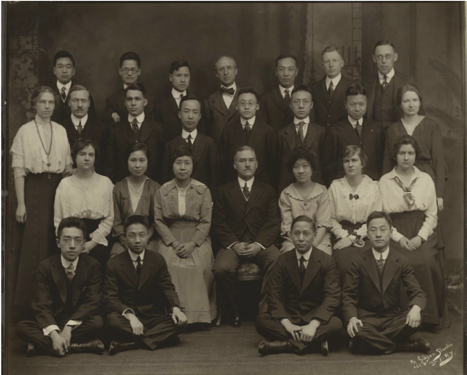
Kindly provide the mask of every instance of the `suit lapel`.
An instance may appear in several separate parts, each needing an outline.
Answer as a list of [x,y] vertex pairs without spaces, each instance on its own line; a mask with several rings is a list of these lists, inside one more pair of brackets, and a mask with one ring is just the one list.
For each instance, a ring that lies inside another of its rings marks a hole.
[[[229,126],[233,126],[233,144],[238,145],[246,145],[245,140],[243,127],[241,123],[240,119],[231,124],[229,124]],[[251,133],[250,136],[251,138]]]
[[291,150],[295,149],[296,144],[295,133],[295,127],[294,123],[292,123],[288,125],[285,131],[285,137],[290,149]]
[[176,102],[176,100],[170,93],[170,97],[168,99],[169,110],[177,116],[178,119],[179,108]]
[[318,130],[317,126],[319,126],[310,121],[308,125],[308,128],[307,133],[305,139],[305,145],[307,148],[311,148],[316,138],[317,134],[317,130]]
[[342,98],[345,94],[346,88],[347,88],[344,82],[344,77],[342,76],[332,96],[331,101],[331,111],[333,111],[337,105],[338,104],[342,102]]
[[236,180],[232,182],[229,191],[235,201],[241,209],[244,212],[246,208],[245,201],[246,203],[245,198],[242,192],[239,184],[237,178]]
[[73,279],[73,306],[75,306],[83,289],[84,283],[87,277],[88,271],[87,267],[86,266],[84,257],[80,257],[77,267],[76,271],[75,276]]
[[[367,145],[372,146],[370,145],[374,145],[373,134],[374,133],[369,120],[363,119],[362,139],[363,148]],[[364,150],[365,154],[368,151]]]
[[[300,293],[301,295],[316,275],[319,270],[321,267],[321,259],[319,259],[317,252],[316,254],[317,249],[313,249],[309,259],[304,278]],[[298,264],[297,267],[298,269]]]
[[153,126],[148,123],[147,120],[144,120],[141,126],[139,140],[140,142],[144,143],[150,135],[154,129]]
[[249,199],[247,202],[247,207],[246,214],[248,214],[248,213],[262,194],[263,193],[263,189],[262,189],[258,186],[257,179],[255,179],[252,186]]
[[123,272],[127,278],[135,287],[138,286],[138,282],[139,282],[137,273],[130,256],[127,249],[126,251],[125,249],[126,255],[126,256],[122,258],[121,263]]
[[133,144],[135,141],[135,134],[131,128],[131,126],[127,119],[123,121],[122,124],[121,131],[124,138],[127,140],[128,144]]
[[346,121],[345,127],[343,126],[339,126],[339,131],[343,133],[344,139],[350,140],[350,144],[357,145],[361,142],[360,141],[355,130],[352,125],[347,118]]
[[214,96],[212,100],[213,108],[220,112],[221,114],[226,115],[228,114],[229,110],[226,106],[221,93],[220,90],[217,90],[214,94]]
[[207,143],[206,139],[202,134],[198,132],[197,136],[193,144],[192,149],[194,164],[196,164],[200,159],[203,154],[204,148],[205,148]]
[[386,260],[383,274],[383,278],[382,282],[383,286],[382,293],[384,294],[388,286],[394,277],[395,274],[398,270],[400,266],[399,267],[398,261],[398,257],[396,253],[390,250],[388,256]]
[[371,249],[363,254],[365,259],[363,266],[380,293],[381,293],[381,288],[379,275],[376,267],[376,263]]
[[287,253],[288,259],[286,266],[288,270],[290,276],[292,280],[298,291],[302,290],[301,289],[301,284],[299,274],[298,263],[297,258],[295,254],[295,248]]
[[146,283],[146,282],[151,274],[155,264],[151,259],[151,255],[147,249],[145,252],[145,257],[143,261],[143,265],[140,278],[139,277],[138,290]]
[[[241,88],[237,87],[234,97],[229,108],[228,107],[228,111],[227,124],[231,117],[237,112],[236,105],[237,105],[238,93],[240,89]],[[224,102],[223,100],[222,98],[222,102]],[[224,104],[225,106],[225,103]]]
[[54,258],[52,265],[52,276],[55,284],[58,290],[63,303],[66,303],[67,296],[66,283],[66,276],[65,271],[61,263],[60,256],[61,255],[59,255]]
[[284,112],[287,113],[290,109],[289,105],[288,107],[281,93],[279,88],[277,88],[272,91],[272,96],[273,100],[277,103],[278,107]]
[[254,125],[250,134],[248,144],[251,148],[256,149],[258,144],[262,139],[261,132],[262,134],[264,126],[260,121],[256,121]]

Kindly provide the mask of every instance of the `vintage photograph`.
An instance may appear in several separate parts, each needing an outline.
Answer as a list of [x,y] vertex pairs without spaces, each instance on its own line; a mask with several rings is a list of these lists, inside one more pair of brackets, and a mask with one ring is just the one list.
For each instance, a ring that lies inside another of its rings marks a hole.
[[340,374],[350,375],[464,374],[464,317],[466,66],[466,2],[2,2],[2,219],[2,372],[9,375],[58,374]]

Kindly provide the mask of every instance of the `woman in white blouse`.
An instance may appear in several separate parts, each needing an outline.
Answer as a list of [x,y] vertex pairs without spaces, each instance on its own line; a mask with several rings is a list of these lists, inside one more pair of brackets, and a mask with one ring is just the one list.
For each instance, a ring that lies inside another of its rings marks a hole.
[[294,218],[302,215],[306,215],[313,219],[315,228],[315,237],[313,246],[331,255],[332,251],[329,230],[331,226],[331,221],[329,199],[326,187],[312,180],[312,157],[310,151],[305,147],[297,147],[293,152],[287,163],[294,176],[296,181],[283,190],[280,196],[279,203],[281,214],[281,234],[283,238],[281,252],[292,250],[294,246],[290,238],[289,231]]
[[350,266],[353,256],[359,252],[369,248],[366,220],[373,211],[382,211],[382,201],[378,183],[362,173],[367,162],[367,157],[359,146],[349,145],[344,148],[342,162],[346,177],[334,180],[329,189],[333,243],[333,255],[341,276],[341,282],[343,282],[346,272]]
[[75,174],[62,180],[58,186],[55,198],[54,215],[54,222],[56,229],[62,219],[71,216],[83,219],[87,229],[87,239],[84,245],[84,253],[88,253],[99,261],[103,271],[109,257],[108,244],[107,238],[111,231],[114,219],[113,190],[113,183],[106,177],[95,173],[94,166],[96,155],[98,151],[97,146],[90,139],[78,139],[72,149],[71,155],[77,169]]
[[397,164],[393,170],[383,176],[380,181],[380,187],[383,200],[383,210],[390,214],[393,222],[393,230],[391,238],[402,247],[401,252],[410,259],[416,277],[427,296],[427,305],[422,314],[425,323],[439,324],[443,313],[444,303],[444,279],[438,258],[439,254],[437,246],[438,239],[435,229],[437,225],[437,209],[435,185],[431,177],[414,166],[416,159],[421,152],[415,139],[408,135],[403,135],[395,141],[391,156]]
[[155,223],[156,229],[161,238],[157,242],[157,248],[160,254],[165,258],[172,281],[175,287],[189,324],[196,323],[210,323],[217,316],[216,299],[213,274],[212,270],[214,261],[209,235],[212,213],[212,200],[210,190],[206,185],[191,178],[193,167],[193,160],[191,148],[187,146],[179,146],[172,157],[172,162],[175,178],[162,186],[156,193],[155,206]]
[[16,212],[16,220],[20,223],[25,223],[23,239],[19,261],[19,265],[14,304],[20,306],[29,306],[31,301],[35,272],[39,263],[56,252],[55,236],[53,226],[53,207],[56,189],[63,175],[70,172],[72,163],[66,130],[60,125],[50,120],[55,107],[55,95],[53,89],[43,86],[34,89],[31,100],[31,106],[35,109],[36,113],[33,120],[21,126],[13,141],[11,152],[16,194],[18,205]]

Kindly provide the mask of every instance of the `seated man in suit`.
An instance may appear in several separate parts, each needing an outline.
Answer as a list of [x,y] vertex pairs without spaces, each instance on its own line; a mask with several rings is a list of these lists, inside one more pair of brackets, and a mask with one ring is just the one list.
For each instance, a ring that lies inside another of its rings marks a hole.
[[384,134],[382,128],[371,123],[371,121],[363,118],[366,112],[367,104],[366,90],[361,84],[353,84],[346,89],[345,98],[345,106],[348,115],[346,119],[340,120],[331,125],[326,136],[326,141],[324,149],[323,163],[326,167],[325,172],[325,180],[329,186],[334,179],[341,178],[345,175],[341,162],[343,150],[346,146],[353,145],[359,146],[368,158],[364,173],[374,180],[379,180],[382,172],[382,164],[384,156]]
[[[174,286],[171,281],[165,260],[160,254],[150,251],[146,252],[145,247],[152,233],[147,218],[140,215],[133,215],[128,218],[124,225],[124,233],[129,249],[109,260],[107,267],[104,288],[104,300],[106,315],[106,327],[112,340],[109,349],[109,354],[113,355],[121,351],[130,350],[141,348],[152,350],[166,346],[178,344],[178,335],[186,328],[187,318],[180,308],[180,303]],[[169,315],[166,310],[170,311]]]
[[223,176],[223,183],[229,182],[235,179],[237,175],[234,166],[234,157],[239,147],[246,145],[251,147],[255,152],[258,164],[255,176],[258,180],[276,187],[278,142],[276,132],[272,127],[265,123],[257,116],[257,112],[260,107],[258,101],[259,97],[256,91],[252,88],[241,88],[238,92],[237,108],[240,118],[229,123],[223,130],[218,145],[219,154],[222,160],[221,169]]
[[170,181],[175,177],[173,171],[172,156],[177,148],[182,145],[188,145],[192,148],[193,166],[192,178],[205,184],[212,190],[218,186],[219,165],[217,149],[214,141],[209,137],[199,132],[197,127],[202,116],[201,111],[201,102],[194,94],[189,94],[181,98],[179,116],[183,128],[180,134],[166,144],[163,162],[163,183]]
[[290,106],[291,98],[291,94],[294,88],[295,79],[299,71],[298,67],[297,58],[293,55],[279,55],[276,60],[276,67],[275,72],[279,85],[275,89],[266,92],[261,95],[260,102],[260,113],[265,122],[273,127],[277,131],[293,121],[293,114]]
[[[68,96],[68,104],[71,111],[71,115],[63,121],[62,125],[65,127],[71,150],[75,142],[80,138],[91,139],[95,144],[99,146],[101,153],[104,149],[104,143],[105,139],[104,134],[104,126],[96,120],[89,117],[90,100],[91,95],[88,89],[80,85],[73,85]],[[97,158],[95,167],[97,173],[103,173],[103,163],[102,158]]]
[[322,79],[314,83],[311,88],[315,105],[314,108],[315,114],[314,121],[320,125],[325,126],[329,126],[339,120],[344,119],[347,115],[346,111],[344,107],[345,92],[348,86],[354,82],[351,79],[344,77],[341,72],[344,65],[344,61],[340,51],[334,46],[327,46],[322,53],[322,65],[326,74]]
[[[141,72],[141,59],[135,52],[127,52],[121,55],[119,73],[123,82],[123,87],[107,98],[105,109],[105,122],[112,124],[124,121],[128,114],[128,113],[125,103],[125,89],[129,86],[137,83]],[[149,95],[148,97],[147,108],[145,110],[147,118],[153,118],[153,100]]]
[[238,95],[238,88],[235,81],[237,73],[237,64],[234,58],[229,56],[222,56],[215,62],[215,74],[221,84],[220,89],[211,94],[204,102],[204,109],[206,128],[206,133],[213,138],[215,142],[219,141],[223,129],[230,121],[237,120],[239,116],[236,105]]
[[241,323],[237,308],[235,292],[235,272],[241,262],[249,261],[257,263],[264,272],[260,312],[265,308],[265,287],[268,283],[272,266],[280,253],[274,244],[280,233],[280,224],[281,220],[276,195],[273,188],[255,178],[255,174],[258,164],[254,150],[248,146],[243,146],[238,149],[234,159],[234,166],[239,176],[233,181],[220,187],[214,195],[214,202],[212,232],[222,247],[217,254],[215,262],[215,277],[220,294],[229,305],[233,317],[231,322],[234,327],[239,327]]
[[36,274],[35,287],[35,296],[32,306],[35,316],[35,320],[20,321],[17,326],[17,335],[28,343],[27,352],[29,356],[35,355],[35,350],[52,355],[62,357],[69,353],[79,353],[83,352],[100,353],[104,352],[104,345],[98,338],[103,325],[103,318],[99,315],[102,296],[102,277],[99,262],[87,255],[81,255],[86,237],[86,226],[82,220],[74,217],[67,217],[60,222],[57,232],[57,244],[60,249],[60,253],[46,259],[39,266]]
[[[60,124],[63,125],[63,122],[69,118],[71,113],[70,108],[68,104],[70,91],[73,86],[78,84],[73,78],[76,72],[75,65],[75,61],[72,55],[66,51],[60,51],[55,54],[53,61],[53,73],[56,78],[56,83],[52,87],[56,89],[58,93],[58,100],[56,101],[54,111],[51,120]],[[95,119],[96,117],[94,101],[91,95],[90,98],[88,112],[90,119]]]
[[129,175],[125,153],[128,146],[135,142],[140,142],[145,143],[149,150],[151,150],[148,162],[147,176],[156,181],[160,181],[160,170],[162,141],[161,130],[162,126],[151,119],[145,112],[145,108],[148,102],[144,85],[137,83],[125,88],[125,99],[124,103],[128,113],[120,122],[112,126],[109,130],[109,136],[107,142],[106,175],[115,183],[121,180]]
[[[356,352],[365,348],[380,354],[389,354],[395,351],[412,351],[427,352],[431,349],[429,342],[423,339],[412,341],[406,340],[417,331],[421,321],[421,310],[426,306],[426,296],[421,288],[408,259],[399,252],[396,245],[390,242],[392,227],[392,221],[389,215],[384,212],[375,211],[369,215],[367,221],[368,235],[372,248],[354,257],[351,266],[346,275],[343,290],[342,307],[344,318],[347,323],[347,331],[351,338],[350,346],[352,351]],[[402,306],[400,295],[402,286],[405,290],[409,301],[409,307]]]
[[313,181],[324,184],[321,171],[321,162],[323,143],[325,139],[326,129],[310,120],[310,113],[313,106],[313,98],[310,90],[306,85],[301,85],[294,88],[291,100],[291,107],[294,114],[294,121],[278,131],[279,144],[279,159],[278,163],[281,163],[278,187],[280,192],[289,185],[294,182],[294,177],[287,165],[287,161],[296,147],[303,146],[307,147],[313,155],[314,162],[312,166],[313,174]]
[[340,302],[340,290],[338,274],[333,258],[320,250],[312,247],[314,239],[314,229],[313,220],[305,215],[296,217],[292,223],[290,233],[295,249],[282,254],[277,260],[274,266],[267,289],[268,313],[259,314],[256,319],[256,326],[258,333],[270,341],[262,341],[257,348],[262,355],[289,352],[299,354],[315,349],[320,349],[322,354],[327,356],[329,352],[327,338],[331,335],[337,333],[342,329],[342,323],[334,314]]

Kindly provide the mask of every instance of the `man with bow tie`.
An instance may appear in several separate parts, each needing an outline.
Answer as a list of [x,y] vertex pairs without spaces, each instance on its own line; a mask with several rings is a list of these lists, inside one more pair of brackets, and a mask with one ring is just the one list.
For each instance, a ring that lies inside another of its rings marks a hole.
[[[409,337],[417,331],[421,323],[421,311],[426,305],[426,295],[421,288],[408,259],[401,254],[400,248],[390,241],[392,226],[392,220],[386,212],[374,211],[369,216],[367,220],[368,237],[373,248],[354,256],[351,266],[347,272],[343,288],[342,309],[348,333],[351,338],[350,347],[353,352],[373,352],[377,354],[388,354],[398,351],[416,351],[424,353],[430,351],[430,343],[424,339],[408,341]],[[408,304],[401,299],[401,292],[403,288],[407,294]]]
[[81,255],[86,237],[86,227],[82,220],[74,217],[67,217],[60,222],[57,232],[57,244],[60,249],[60,253],[45,260],[39,265],[36,275],[35,286],[35,297],[32,304],[32,309],[35,314],[35,320],[20,321],[17,326],[17,335],[28,343],[27,354],[32,357],[36,352],[62,357],[69,353],[82,353],[87,352],[101,354],[104,350],[104,345],[98,338],[103,326],[103,318],[99,315],[101,306],[102,292],[102,278],[99,262],[87,255]]
[[263,355],[282,353],[291,353],[302,354],[308,351],[318,350],[327,357],[329,350],[327,339],[332,335],[338,333],[342,328],[342,323],[334,314],[340,302],[340,290],[338,274],[333,258],[317,248],[313,248],[314,232],[313,220],[305,215],[296,217],[292,223],[290,233],[295,249],[282,254],[277,260],[274,266],[267,289],[268,312],[257,316],[256,321],[256,328],[259,334],[268,340],[261,341],[258,347],[259,353]]
[[204,106],[205,124],[207,128],[207,135],[213,138],[216,144],[219,140],[223,129],[228,123],[239,119],[239,115],[236,106],[238,94],[238,88],[235,81],[237,74],[237,64],[234,58],[230,56],[222,56],[215,62],[215,74],[221,84],[220,89],[211,94],[204,102]]

